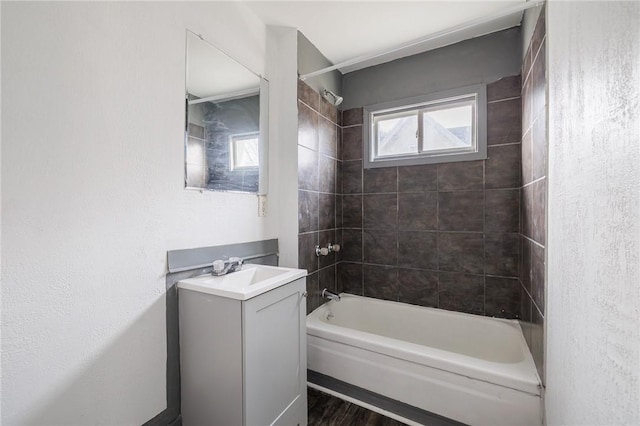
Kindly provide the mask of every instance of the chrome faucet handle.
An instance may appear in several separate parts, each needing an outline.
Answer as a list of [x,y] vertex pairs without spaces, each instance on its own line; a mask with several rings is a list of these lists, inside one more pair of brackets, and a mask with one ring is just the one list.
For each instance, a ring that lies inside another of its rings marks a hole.
[[225,268],[225,261],[220,259],[213,261],[213,270],[214,274],[219,274],[223,272]]
[[341,248],[339,244],[333,244],[330,242],[327,247],[329,252],[339,252]]
[[316,246],[315,251],[316,256],[325,256],[329,254],[330,250],[327,248],[321,248],[318,246]]

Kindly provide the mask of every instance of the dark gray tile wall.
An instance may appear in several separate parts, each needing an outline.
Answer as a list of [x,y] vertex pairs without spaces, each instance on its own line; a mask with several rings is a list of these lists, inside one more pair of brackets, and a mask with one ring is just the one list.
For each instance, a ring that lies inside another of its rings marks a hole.
[[522,91],[522,170],[520,247],[522,252],[519,279],[521,286],[521,323],[525,337],[531,351],[539,373],[544,383],[544,326],[546,282],[545,275],[546,209],[547,130],[546,85],[546,41],[545,12],[543,8],[539,18],[523,61],[522,74],[523,78]]
[[[308,297],[306,311],[310,312],[321,304],[321,292],[324,287],[337,292],[336,264],[338,257],[335,252],[326,256],[316,257],[315,246],[325,247],[330,243],[340,243],[342,220],[342,202],[340,192],[336,188],[342,188],[342,183],[338,181],[342,166],[338,151],[340,145],[341,129],[338,122],[339,112],[336,107],[321,98],[319,94],[303,82],[298,81],[298,214],[299,234],[298,239],[299,267],[308,270],[307,285]],[[340,215],[336,215],[339,206]]]
[[341,252],[337,270],[337,282],[339,291],[419,305],[500,317],[519,318],[521,314],[521,287],[518,279],[520,262],[521,142],[520,76],[511,76],[488,85],[488,160],[430,165],[382,168],[362,170],[362,108],[342,111],[342,204]]

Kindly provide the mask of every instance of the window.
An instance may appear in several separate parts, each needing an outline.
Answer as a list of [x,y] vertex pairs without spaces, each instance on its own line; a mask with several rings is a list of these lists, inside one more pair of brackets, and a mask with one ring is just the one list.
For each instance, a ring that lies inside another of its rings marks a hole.
[[484,85],[456,89],[425,96],[369,106],[364,108],[365,167],[369,168],[404,165],[410,165],[485,159],[486,155],[486,91]]
[[259,132],[251,132],[253,133],[238,134],[229,136],[230,142],[230,170],[258,168],[259,164],[259,152],[258,148],[259,136]]

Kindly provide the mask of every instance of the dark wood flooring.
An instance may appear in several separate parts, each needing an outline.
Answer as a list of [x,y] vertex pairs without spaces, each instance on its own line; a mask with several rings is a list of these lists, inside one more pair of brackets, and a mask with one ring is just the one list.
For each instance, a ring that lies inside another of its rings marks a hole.
[[308,426],[403,426],[405,424],[389,418],[333,396],[308,387]]

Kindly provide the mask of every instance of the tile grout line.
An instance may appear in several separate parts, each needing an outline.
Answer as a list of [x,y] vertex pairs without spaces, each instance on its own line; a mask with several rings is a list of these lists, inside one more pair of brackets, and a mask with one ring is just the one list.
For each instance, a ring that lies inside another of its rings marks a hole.
[[522,188],[524,188],[530,186],[543,180],[546,179],[546,176],[543,176],[537,179],[527,183],[522,186]]
[[524,238],[534,244],[543,249],[545,249],[545,246],[540,243],[529,237],[525,234],[521,234]]

